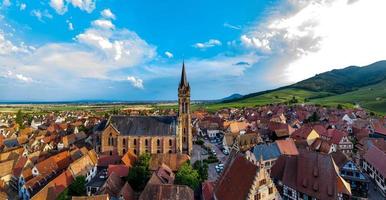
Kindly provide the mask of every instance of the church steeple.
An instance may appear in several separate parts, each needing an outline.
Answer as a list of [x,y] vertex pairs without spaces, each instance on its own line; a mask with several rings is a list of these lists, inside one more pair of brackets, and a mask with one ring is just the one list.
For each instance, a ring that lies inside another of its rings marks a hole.
[[178,103],[179,107],[178,114],[178,127],[177,152],[184,153],[191,155],[192,151],[192,129],[191,125],[190,104],[190,87],[188,82],[187,79],[185,68],[185,64],[183,61],[181,76],[181,78],[178,89]]
[[188,83],[186,74],[185,69],[185,65],[183,60],[183,63],[181,75],[181,79],[179,84],[179,88],[185,87],[189,87],[189,83]]

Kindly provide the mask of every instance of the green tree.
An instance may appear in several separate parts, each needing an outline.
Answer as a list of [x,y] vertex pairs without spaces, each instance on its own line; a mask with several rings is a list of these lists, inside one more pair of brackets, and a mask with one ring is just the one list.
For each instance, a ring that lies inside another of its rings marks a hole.
[[83,176],[80,176],[76,177],[73,183],[69,186],[68,191],[68,195],[71,196],[81,196],[86,195],[86,188],[85,186],[86,182],[86,178]]
[[192,168],[192,166],[187,163],[184,163],[180,168],[176,174],[175,179],[175,183],[178,184],[182,185],[186,185],[190,187],[194,190],[197,189],[200,183],[200,176],[198,172]]
[[193,165],[193,169],[197,171],[200,176],[200,182],[203,182],[208,179],[208,164],[204,162],[197,160],[199,161],[196,161]]
[[146,153],[141,155],[140,155],[137,161],[135,162],[133,167],[131,168],[127,177],[127,180],[131,186],[132,186],[135,191],[142,191],[146,185],[149,179],[151,174],[149,168],[150,156],[151,155]]
[[23,125],[23,119],[24,117],[22,112],[20,111],[22,110],[19,110],[16,115],[16,119],[15,120],[17,124],[19,124],[20,127],[24,126]]
[[343,108],[344,107],[340,104],[338,104],[337,107],[337,109],[342,110]]
[[308,118],[306,121],[309,122],[317,122],[321,119],[320,118],[316,112],[312,112],[314,113],[309,117]]

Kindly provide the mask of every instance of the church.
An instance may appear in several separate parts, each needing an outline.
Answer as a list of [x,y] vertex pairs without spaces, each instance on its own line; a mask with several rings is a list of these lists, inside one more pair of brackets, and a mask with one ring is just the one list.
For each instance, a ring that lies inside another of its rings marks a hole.
[[184,62],[182,66],[181,79],[178,88],[178,112],[177,116],[135,116],[115,115],[110,117],[101,135],[101,153],[110,155],[117,154],[121,156],[125,154],[129,150],[137,155],[144,153],[149,153],[153,154],[160,153],[181,153],[191,155],[193,146],[192,139],[192,130],[190,108],[190,86],[187,80],[185,69],[185,65]]

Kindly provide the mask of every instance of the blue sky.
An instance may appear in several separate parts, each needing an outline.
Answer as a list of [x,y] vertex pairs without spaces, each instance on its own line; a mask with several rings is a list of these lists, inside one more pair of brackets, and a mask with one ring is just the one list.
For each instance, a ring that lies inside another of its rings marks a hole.
[[365,65],[385,58],[385,29],[380,25],[385,14],[380,9],[385,3],[381,0],[375,0],[370,3],[363,0],[312,0],[308,1],[280,0],[263,1],[257,0],[234,1],[228,0],[198,0],[194,1],[182,0],[148,1],[106,0],[50,0],[44,1],[0,0],[0,93],[0,101],[65,100],[99,99],[110,100],[175,100],[182,60],[185,60],[189,80],[192,86],[192,99],[219,99],[234,93],[246,94],[292,83],[325,71],[350,65]]

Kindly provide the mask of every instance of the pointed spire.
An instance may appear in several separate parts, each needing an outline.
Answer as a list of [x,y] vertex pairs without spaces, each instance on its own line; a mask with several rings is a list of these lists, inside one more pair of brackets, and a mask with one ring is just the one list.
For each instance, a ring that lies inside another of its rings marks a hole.
[[189,85],[187,79],[186,73],[185,70],[185,65],[183,60],[182,72],[181,75],[180,85],[179,83],[179,88],[186,87],[190,86]]

